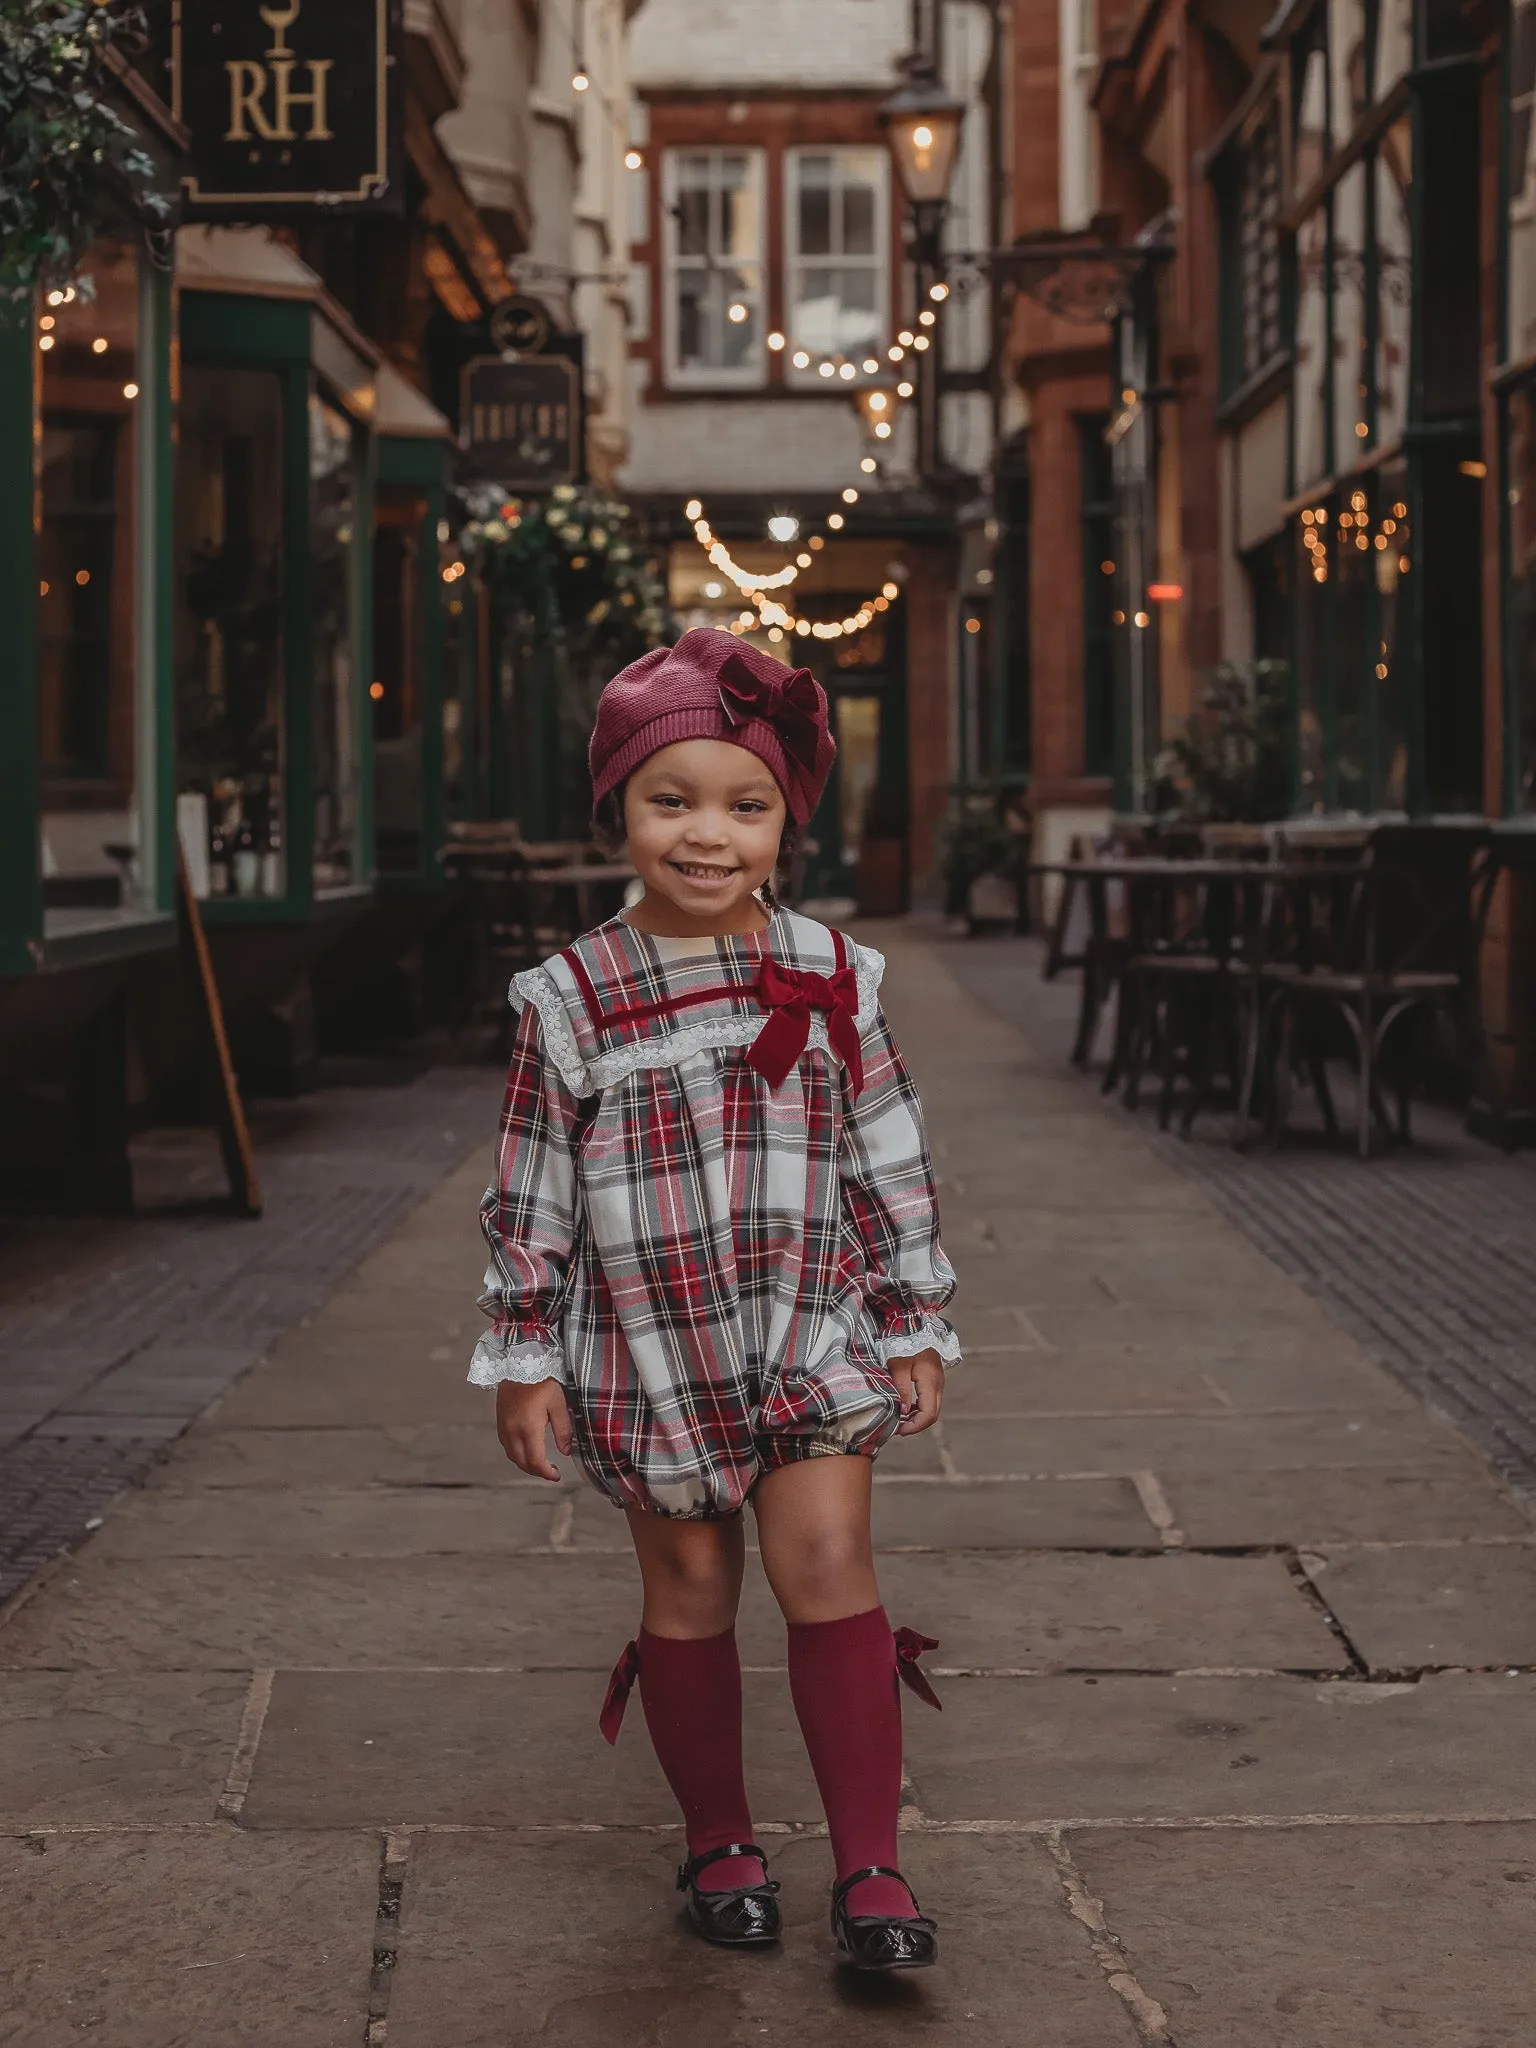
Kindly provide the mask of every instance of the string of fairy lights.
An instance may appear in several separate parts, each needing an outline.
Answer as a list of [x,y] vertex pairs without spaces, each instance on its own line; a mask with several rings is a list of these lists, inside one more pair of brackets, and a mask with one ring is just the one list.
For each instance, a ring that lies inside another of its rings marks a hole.
[[[1352,544],[1360,553],[1396,551],[1395,571],[1405,575],[1409,570],[1407,505],[1396,501],[1382,518],[1377,532],[1371,534],[1367,495],[1362,489],[1351,493],[1350,507],[1337,513],[1338,547],[1342,549]],[[1326,506],[1304,508],[1300,514],[1303,543],[1307,550],[1313,579],[1320,584],[1328,581],[1328,531],[1330,514]]]
[[[840,620],[813,620],[789,608],[771,593],[791,587],[827,543],[824,534],[809,534],[793,561],[766,575],[744,569],[714,533],[700,500],[693,497],[684,508],[697,541],[710,562],[749,600],[750,608],[740,612],[727,629],[738,636],[764,628],[771,643],[778,645],[791,636],[831,641],[861,632],[900,595],[900,585],[887,580],[877,592]],[[800,524],[786,515],[770,521],[770,532],[775,539],[791,542],[800,536]],[[844,515],[835,511],[829,514],[824,524],[835,534],[844,527]],[[845,501],[856,501],[858,492],[844,491]]]

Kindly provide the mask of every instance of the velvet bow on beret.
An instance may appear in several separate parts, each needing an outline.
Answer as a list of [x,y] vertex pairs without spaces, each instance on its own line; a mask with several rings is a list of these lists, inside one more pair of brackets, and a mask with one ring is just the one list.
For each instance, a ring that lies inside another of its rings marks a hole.
[[808,669],[790,669],[724,631],[704,628],[688,631],[672,648],[653,649],[622,670],[603,691],[588,753],[594,800],[599,800],[659,749],[694,737],[726,740],[756,754],[771,771],[783,793],[791,819],[803,827],[816,808],[836,754],[824,691]]

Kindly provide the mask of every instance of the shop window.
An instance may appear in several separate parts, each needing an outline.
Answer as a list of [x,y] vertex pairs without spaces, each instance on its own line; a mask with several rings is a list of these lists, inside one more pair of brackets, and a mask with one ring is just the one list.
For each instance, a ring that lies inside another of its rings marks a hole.
[[314,810],[313,878],[316,892],[347,886],[356,879],[358,741],[355,672],[355,528],[358,515],[356,454],[351,420],[316,393],[309,400],[312,697],[312,763]]
[[1368,661],[1375,683],[1375,763],[1379,805],[1390,810],[1405,810],[1409,804],[1411,630],[1406,583],[1412,569],[1407,463],[1400,460],[1384,465],[1372,481],[1376,515],[1369,556],[1377,587],[1376,648]]
[[[275,370],[188,364],[182,370],[177,498],[175,691],[177,708],[178,808],[183,840],[193,850],[195,887],[213,896],[282,896],[285,891],[284,830],[283,687],[285,670],[282,463],[284,415],[282,380]],[[196,848],[205,848],[206,872],[195,872]]]
[[1303,488],[1328,472],[1331,435],[1329,244],[1328,212],[1326,205],[1308,216],[1298,231],[1296,242],[1296,299],[1293,414],[1295,483]]
[[1414,0],[1375,0],[1373,91],[1375,101],[1380,102],[1409,71],[1413,61],[1413,22]]
[[[856,354],[880,348],[886,339],[888,302],[887,154],[882,148],[792,149],[785,156],[785,205],[786,319],[790,347],[820,356]],[[800,378],[814,378],[814,370],[799,373]]]
[[137,752],[141,699],[155,687],[140,632],[148,601],[141,558],[150,537],[141,531],[137,485],[147,452],[152,319],[140,257],[131,244],[103,240],[85,258],[81,285],[48,293],[37,318],[41,390],[37,615],[39,712],[43,802],[40,851],[46,931],[63,931],[82,917],[141,909],[149,895]]
[[1291,51],[1294,118],[1293,138],[1293,172],[1295,196],[1305,193],[1322,173],[1328,159],[1328,71],[1324,15],[1320,8]]
[[1330,128],[1335,150],[1345,142],[1367,105],[1366,56],[1366,0],[1331,0],[1328,9],[1328,43],[1330,63]]
[[423,796],[422,753],[426,658],[422,553],[427,507],[425,497],[407,488],[386,486],[377,494],[373,549],[374,657],[370,696],[373,707],[374,763],[374,816],[378,865],[383,870],[414,870],[420,862]]
[[1114,772],[1113,663],[1114,617],[1120,568],[1115,558],[1115,502],[1111,451],[1104,440],[1107,416],[1097,415],[1079,419],[1084,712],[1084,773],[1105,776]]
[[674,384],[725,387],[758,385],[765,375],[762,306],[762,153],[757,150],[669,151],[665,161],[667,188],[665,248],[668,380]]
[[1222,278],[1225,348],[1223,384],[1229,393],[1243,386],[1275,361],[1283,344],[1280,240],[1278,226],[1281,197],[1280,133],[1278,113],[1272,107],[1252,134],[1234,148],[1223,165],[1218,187],[1223,223]]
[[1332,469],[1339,474],[1350,470],[1365,452],[1370,433],[1371,407],[1367,352],[1366,291],[1370,258],[1366,212],[1367,178],[1365,164],[1356,162],[1339,181],[1332,201],[1332,251],[1330,267],[1332,289],[1333,443]]
[[1382,138],[1374,158],[1376,263],[1375,436],[1378,445],[1387,449],[1400,442],[1407,421],[1412,307],[1411,225],[1408,192],[1412,181],[1412,134],[1409,120],[1398,121]]

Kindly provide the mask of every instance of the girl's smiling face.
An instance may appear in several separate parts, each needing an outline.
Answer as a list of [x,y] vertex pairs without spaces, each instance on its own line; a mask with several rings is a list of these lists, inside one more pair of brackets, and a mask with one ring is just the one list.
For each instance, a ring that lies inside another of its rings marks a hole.
[[769,768],[755,753],[720,739],[696,738],[671,745],[650,756],[628,779],[623,796],[628,853],[645,885],[647,895],[628,915],[630,923],[657,936],[726,936],[761,928],[765,914],[754,893],[774,872],[787,815],[785,799]]

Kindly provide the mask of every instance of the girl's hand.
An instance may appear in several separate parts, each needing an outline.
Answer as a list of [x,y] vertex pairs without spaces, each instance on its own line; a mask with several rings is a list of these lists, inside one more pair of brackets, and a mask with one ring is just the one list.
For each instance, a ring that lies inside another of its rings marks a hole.
[[942,1404],[944,1379],[944,1367],[936,1351],[929,1349],[909,1357],[893,1359],[889,1367],[901,1401],[903,1418],[895,1434],[903,1436],[917,1434],[929,1428],[938,1420]]
[[558,1484],[562,1476],[547,1454],[546,1429],[552,1432],[557,1449],[569,1457],[572,1446],[572,1431],[569,1412],[560,1383],[554,1378],[531,1384],[503,1380],[496,1389],[496,1420],[498,1437],[508,1458],[523,1472]]

